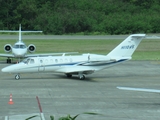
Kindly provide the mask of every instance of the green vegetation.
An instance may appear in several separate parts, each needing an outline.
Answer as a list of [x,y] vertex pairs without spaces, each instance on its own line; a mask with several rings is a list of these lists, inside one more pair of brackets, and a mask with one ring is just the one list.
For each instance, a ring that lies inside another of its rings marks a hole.
[[88,34],[120,34],[143,33],[160,33],[160,1],[158,0],[13,0],[0,0],[1,9],[0,14],[0,29],[7,30],[18,30],[18,24],[22,23],[22,30],[42,30],[46,34]]
[[[78,116],[83,114],[92,115],[101,115],[103,114],[89,112],[83,112],[85,113],[78,114],[73,117],[69,116],[71,115],[69,114],[65,117],[61,117],[57,120],[75,120]],[[25,120],[29,120],[36,117],[40,117],[37,115],[33,116],[30,117],[25,119]],[[55,120],[54,117],[55,116],[50,116],[50,120]]]
[[[68,39],[62,40],[57,40],[53,39],[55,40],[24,40],[24,42],[28,45],[32,43],[33,44],[36,46],[36,52],[34,53],[47,53],[66,52],[79,52],[80,54],[83,53],[103,54],[104,55],[108,53],[119,44],[123,40],[113,40],[115,39],[109,40],[95,39],[87,40],[66,40]],[[160,60],[160,40],[152,39],[144,39],[142,41],[133,55],[133,60]],[[3,49],[4,45],[8,43],[12,43],[11,44],[15,43],[15,40],[0,40],[0,53],[5,53]],[[3,59],[7,59],[5,58],[0,58]]]
[[[71,52],[75,51],[81,53],[92,53],[105,54],[111,50],[123,40],[69,40],[65,39],[65,40],[56,39],[53,40],[23,40],[26,44],[27,45],[31,44],[31,43],[35,45],[36,47],[36,53],[44,53],[61,52]],[[0,53],[4,52],[3,48],[5,44],[10,43],[12,44],[15,43],[15,40],[0,40]]]

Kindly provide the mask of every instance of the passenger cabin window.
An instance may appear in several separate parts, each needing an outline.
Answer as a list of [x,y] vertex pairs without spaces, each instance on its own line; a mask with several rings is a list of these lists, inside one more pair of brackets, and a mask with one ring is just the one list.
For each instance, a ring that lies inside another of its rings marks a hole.
[[43,60],[40,60],[40,63],[43,63]]
[[58,63],[58,59],[55,59],[55,62]]
[[72,62],[72,58],[70,58],[70,62]]

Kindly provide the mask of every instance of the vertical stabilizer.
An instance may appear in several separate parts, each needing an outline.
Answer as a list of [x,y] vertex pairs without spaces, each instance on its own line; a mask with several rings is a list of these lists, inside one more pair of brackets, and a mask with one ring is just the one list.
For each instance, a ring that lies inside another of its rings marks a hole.
[[21,24],[19,24],[19,40],[21,43]]
[[114,59],[119,58],[131,58],[132,55],[138,46],[141,41],[145,36],[145,34],[135,34],[131,35],[128,37],[121,43],[108,54],[107,56],[111,58],[116,58]]

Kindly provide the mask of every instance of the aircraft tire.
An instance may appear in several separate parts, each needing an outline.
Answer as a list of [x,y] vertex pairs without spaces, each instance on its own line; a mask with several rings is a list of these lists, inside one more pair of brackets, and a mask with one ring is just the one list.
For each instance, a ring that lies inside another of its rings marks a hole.
[[9,59],[9,63],[11,63],[11,59]]
[[18,75],[15,75],[15,79],[18,80],[20,79],[20,75],[16,74]]
[[66,74],[67,77],[70,78],[72,77],[72,74]]
[[85,75],[83,75],[79,77],[80,80],[84,80],[85,79]]
[[7,63],[11,63],[11,59],[8,58],[7,61]]

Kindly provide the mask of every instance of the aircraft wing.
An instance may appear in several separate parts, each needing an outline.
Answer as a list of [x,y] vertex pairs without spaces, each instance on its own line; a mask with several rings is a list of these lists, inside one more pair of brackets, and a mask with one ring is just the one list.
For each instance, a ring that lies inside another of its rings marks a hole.
[[12,54],[0,54],[0,57],[12,57],[13,59],[14,55]]
[[79,72],[85,74],[90,74],[94,72],[96,70],[92,68],[87,66],[63,66],[65,67],[61,67],[60,69],[57,69],[57,72],[67,73],[78,74]]
[[123,87],[117,87],[118,89],[127,90],[135,91],[148,92],[156,93],[160,93],[160,90],[154,89],[149,89],[141,88],[137,88]]
[[78,54],[78,52],[64,52],[62,53],[50,53],[36,54],[28,54],[24,56],[27,57],[36,57],[49,56],[60,55],[65,56],[67,54]]
[[[59,55],[63,55],[63,56],[67,54],[78,54],[78,52],[67,52],[63,53],[51,53],[37,54],[27,54],[23,57],[25,58],[30,57],[35,57],[42,56],[40,57],[45,56]],[[13,58],[16,57],[12,54],[0,54],[0,57],[8,57]]]

